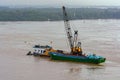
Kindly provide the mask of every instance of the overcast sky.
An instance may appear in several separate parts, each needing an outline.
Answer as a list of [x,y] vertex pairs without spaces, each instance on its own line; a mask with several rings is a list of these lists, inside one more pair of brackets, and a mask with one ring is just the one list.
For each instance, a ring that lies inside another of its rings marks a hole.
[[120,6],[120,0],[0,0],[0,6],[7,5],[12,5],[12,6],[16,5],[20,6],[21,5],[25,5],[29,6],[30,5],[34,6],[37,5],[37,6],[41,5],[45,5],[52,6],[50,5],[55,6],[70,5],[85,6],[92,6],[90,5],[95,6],[102,6],[100,5],[104,6],[102,5],[107,6]]

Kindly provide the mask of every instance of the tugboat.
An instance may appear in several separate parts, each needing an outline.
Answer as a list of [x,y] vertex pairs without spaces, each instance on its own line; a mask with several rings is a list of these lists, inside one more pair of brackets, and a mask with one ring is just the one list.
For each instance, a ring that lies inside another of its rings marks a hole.
[[47,53],[51,52],[55,52],[57,50],[55,50],[50,46],[46,45],[42,46],[44,45],[34,45],[33,48],[33,52],[30,51],[26,54],[28,55],[41,56],[49,56],[49,54]]
[[81,62],[92,63],[97,64],[105,62],[106,58],[102,57],[103,56],[98,56],[94,54],[83,54],[83,52],[81,46],[81,42],[78,42],[78,30],[76,30],[74,31],[74,35],[73,37],[72,33],[69,21],[65,7],[63,6],[62,10],[63,8],[63,16],[65,27],[66,32],[70,47],[71,51],[69,54],[58,52],[49,52],[49,54],[51,58],[51,59],[56,60],[72,61],[77,62]]

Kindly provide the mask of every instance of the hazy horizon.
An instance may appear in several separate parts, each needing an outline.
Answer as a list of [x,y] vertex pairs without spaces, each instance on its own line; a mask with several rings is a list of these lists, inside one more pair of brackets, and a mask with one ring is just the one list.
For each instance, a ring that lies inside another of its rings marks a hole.
[[85,1],[81,0],[25,0],[27,1],[23,0],[1,0],[0,2],[0,6],[44,6],[59,7],[65,5],[66,6],[70,6],[74,7],[78,6],[76,7],[83,6],[120,6],[120,0],[115,1],[113,0],[96,0],[98,1],[94,0],[83,0]]

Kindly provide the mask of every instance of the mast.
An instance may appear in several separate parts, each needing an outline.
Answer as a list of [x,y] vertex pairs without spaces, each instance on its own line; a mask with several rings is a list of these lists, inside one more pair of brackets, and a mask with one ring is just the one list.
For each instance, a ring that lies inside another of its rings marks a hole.
[[74,37],[73,37],[70,25],[67,13],[65,8],[63,5],[62,9],[63,7],[63,16],[65,28],[67,36],[71,50],[71,54],[82,54],[81,43],[82,42],[78,42],[78,32],[76,29],[74,32]]

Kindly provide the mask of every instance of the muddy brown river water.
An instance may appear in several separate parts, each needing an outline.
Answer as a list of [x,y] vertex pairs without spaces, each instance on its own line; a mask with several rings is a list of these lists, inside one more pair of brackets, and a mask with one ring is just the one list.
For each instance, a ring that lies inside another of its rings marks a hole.
[[74,30],[77,29],[79,32],[79,39],[82,43],[83,52],[86,53],[95,53],[95,54],[103,56],[107,58],[106,62],[99,65],[90,64],[84,63],[69,62],[57,61],[50,60],[49,58],[43,57],[26,56],[26,53],[30,50],[32,50],[32,46],[36,44],[49,45],[53,46],[53,48],[58,49],[69,51],[69,45],[67,40],[63,21],[58,21],[48,22],[50,21],[41,22],[37,21],[33,22],[32,21],[26,22],[28,21],[20,22],[0,22],[0,80],[120,80],[120,20],[77,20],[75,21],[71,21],[71,25]]

